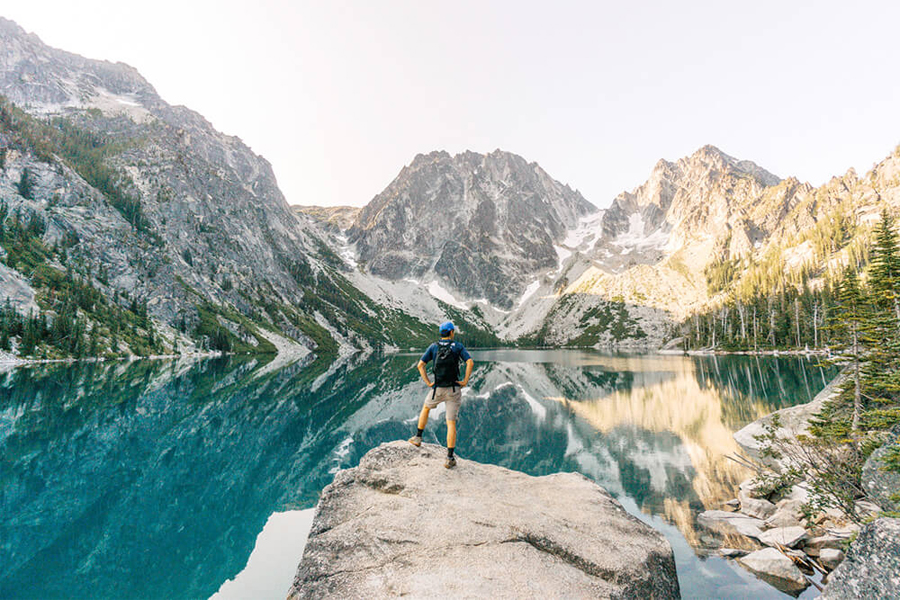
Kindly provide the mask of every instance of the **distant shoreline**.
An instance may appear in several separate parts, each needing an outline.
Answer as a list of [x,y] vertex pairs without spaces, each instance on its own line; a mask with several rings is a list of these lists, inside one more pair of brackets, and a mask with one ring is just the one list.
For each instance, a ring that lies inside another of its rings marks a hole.
[[722,350],[660,350],[659,353],[666,354],[682,354],[694,356],[725,355],[777,356],[783,355],[792,356],[826,356],[830,355],[830,350],[823,349],[813,350],[784,350],[772,349],[770,350],[736,350],[732,351]]
[[212,358],[234,354],[215,351],[192,353],[148,355],[149,356],[132,355],[117,357],[96,357],[66,358],[40,359],[16,357],[6,353],[0,357],[0,370],[17,367],[45,364],[92,362],[105,362],[126,361],[130,362],[142,360],[156,360],[186,358]]
[[[469,347],[473,351],[520,350],[536,350],[540,351],[555,350],[578,350],[615,351],[630,354],[652,354],[672,356],[726,356],[735,355],[758,356],[827,356],[831,352],[827,350],[738,350],[734,351],[718,350],[692,350],[686,351],[678,349],[624,348],[609,347],[599,348],[592,346],[533,346],[529,347],[498,346],[494,347]],[[136,355],[113,357],[50,358],[42,359],[17,357],[8,353],[0,353],[0,371],[18,367],[46,364],[125,361],[132,362],[142,360],[160,360],[190,358],[197,359],[239,355],[236,353],[215,351],[174,354],[160,354],[144,356]],[[401,350],[393,352],[386,352],[386,354],[406,355],[417,355],[417,350]],[[256,353],[248,353],[244,355],[253,355]]]

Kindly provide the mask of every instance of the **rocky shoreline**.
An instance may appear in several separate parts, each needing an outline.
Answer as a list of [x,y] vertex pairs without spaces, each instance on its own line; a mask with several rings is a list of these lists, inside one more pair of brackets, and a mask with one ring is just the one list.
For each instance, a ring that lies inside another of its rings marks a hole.
[[[862,527],[835,508],[812,515],[804,514],[804,505],[811,499],[808,483],[802,480],[775,496],[762,494],[751,477],[740,484],[738,497],[725,503],[721,510],[709,510],[699,515],[698,522],[704,527],[725,536],[738,547],[719,549],[720,556],[735,560],[744,568],[786,593],[797,595],[812,584],[820,589],[826,598],[900,597],[900,568],[891,569],[891,565],[900,565],[900,537],[895,533],[900,527],[900,519],[881,516],[884,511],[897,509],[891,505],[879,505],[867,500],[857,501],[856,510],[867,524]],[[839,375],[809,403],[782,409],[753,422],[734,434],[735,439],[744,452],[752,458],[777,470],[782,466],[762,452],[763,443],[755,436],[762,436],[777,414],[780,425],[774,432],[779,438],[790,439],[807,432],[810,417],[838,392],[843,378]],[[868,482],[864,474],[864,485],[880,491],[886,486],[881,480],[890,475],[867,463]],[[851,568],[840,568],[847,557],[855,565]],[[898,482],[892,481],[886,485],[898,488]],[[870,458],[870,462],[878,460],[877,452]]]

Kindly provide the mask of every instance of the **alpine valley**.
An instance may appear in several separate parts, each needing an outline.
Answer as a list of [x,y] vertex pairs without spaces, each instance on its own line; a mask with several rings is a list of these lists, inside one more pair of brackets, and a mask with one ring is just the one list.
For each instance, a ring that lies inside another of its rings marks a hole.
[[0,302],[0,348],[10,356],[40,358],[166,354],[204,351],[271,352],[307,361],[360,351],[418,346],[434,337],[434,323],[449,317],[458,322],[469,345],[613,346],[658,348],[677,335],[677,324],[751,290],[761,293],[793,281],[816,287],[865,250],[882,209],[896,214],[900,208],[900,149],[862,176],[851,170],[817,188],[791,177],[785,179],[709,145],[673,162],[660,159],[644,183],[616,197],[604,211],[524,157],[504,151],[420,154],[363,208],[290,206],[280,191],[269,163],[186,107],[168,105],[138,72],[124,64],[87,59],[49,47],[11,21],[0,19]]

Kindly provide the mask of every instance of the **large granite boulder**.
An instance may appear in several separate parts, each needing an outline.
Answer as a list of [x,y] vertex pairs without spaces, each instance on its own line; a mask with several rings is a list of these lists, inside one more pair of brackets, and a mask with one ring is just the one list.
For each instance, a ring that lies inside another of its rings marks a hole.
[[835,378],[815,396],[813,400],[807,403],[781,409],[750,423],[735,433],[733,437],[738,444],[747,454],[778,469],[779,463],[763,455],[762,451],[764,443],[756,438],[766,434],[766,428],[777,415],[781,426],[774,432],[779,439],[794,440],[800,434],[808,433],[809,421],[810,417],[821,411],[825,404],[839,393],[841,384],[845,378],[843,374]]
[[900,444],[900,428],[896,427],[889,441],[873,452],[864,465],[861,477],[862,486],[871,499],[882,509],[886,511],[900,511],[900,503],[894,501],[891,497],[900,492],[900,473],[885,470],[885,464],[884,460],[890,450]]
[[851,545],[843,562],[831,573],[828,584],[822,594],[822,599],[835,600],[900,598],[900,518],[878,518],[863,528],[857,538]]
[[419,598],[471,597],[492,598],[577,597],[663,599],[680,597],[673,552],[665,537],[630,514],[602,488],[579,474],[562,473],[539,477],[461,459],[453,471],[443,468],[444,448],[426,444],[417,449],[406,442],[391,442],[368,452],[356,468],[339,472],[323,492],[289,598],[373,598],[403,596]]

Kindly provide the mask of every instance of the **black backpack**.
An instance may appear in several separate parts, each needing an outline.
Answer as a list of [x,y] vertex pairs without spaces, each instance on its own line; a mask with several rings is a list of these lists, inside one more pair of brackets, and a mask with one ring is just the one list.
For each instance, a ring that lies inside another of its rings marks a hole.
[[433,368],[435,380],[435,387],[456,387],[459,377],[459,353],[454,350],[452,341],[446,340],[442,340],[437,343],[437,350]]

